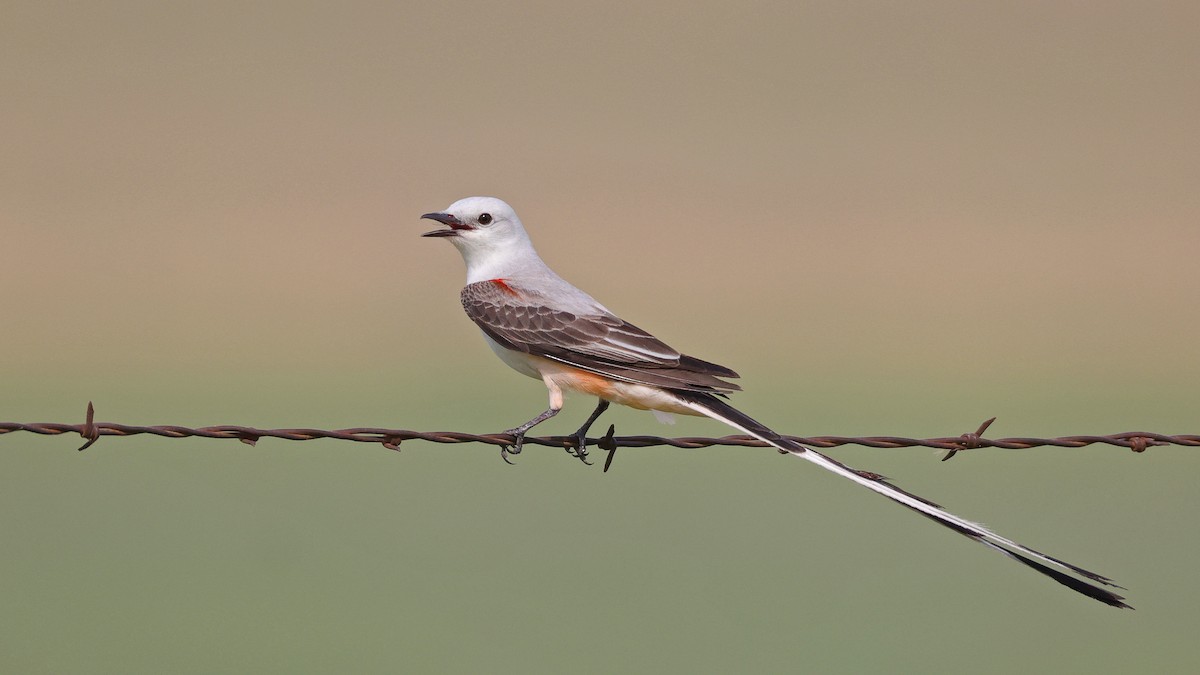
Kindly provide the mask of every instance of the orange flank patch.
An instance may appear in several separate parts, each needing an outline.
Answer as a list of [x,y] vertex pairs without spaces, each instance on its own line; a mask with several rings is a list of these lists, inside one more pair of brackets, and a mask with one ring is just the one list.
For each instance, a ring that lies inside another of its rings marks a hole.
[[552,377],[560,386],[609,400],[614,397],[614,383],[609,379],[597,374],[577,369],[570,369]]
[[574,370],[561,379],[562,385],[594,396],[608,398],[612,393],[613,382],[609,379],[597,374],[581,370]]
[[604,376],[541,357],[531,356],[532,363],[550,389],[552,405],[562,405],[562,389],[575,391],[640,410],[657,410],[665,412],[689,415],[701,415],[697,411],[685,405],[671,393],[659,387],[637,383],[614,380]]
[[501,278],[488,280],[498,288],[515,297],[519,297],[519,293],[510,286],[505,279]]

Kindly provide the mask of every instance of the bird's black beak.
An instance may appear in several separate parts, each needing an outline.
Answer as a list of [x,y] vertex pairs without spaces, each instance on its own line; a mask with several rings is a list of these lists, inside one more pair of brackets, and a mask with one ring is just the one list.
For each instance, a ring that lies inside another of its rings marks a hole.
[[446,237],[459,236],[459,231],[474,229],[461,221],[453,215],[441,212],[425,213],[420,218],[434,220],[448,226],[449,229],[439,229],[424,233],[420,236],[427,237]]

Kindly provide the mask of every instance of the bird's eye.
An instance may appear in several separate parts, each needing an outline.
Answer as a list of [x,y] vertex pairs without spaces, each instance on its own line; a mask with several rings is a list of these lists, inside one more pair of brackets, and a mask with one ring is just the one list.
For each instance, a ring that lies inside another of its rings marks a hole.
[[487,225],[491,223],[493,219],[490,213],[482,213],[478,218],[478,222],[482,225]]

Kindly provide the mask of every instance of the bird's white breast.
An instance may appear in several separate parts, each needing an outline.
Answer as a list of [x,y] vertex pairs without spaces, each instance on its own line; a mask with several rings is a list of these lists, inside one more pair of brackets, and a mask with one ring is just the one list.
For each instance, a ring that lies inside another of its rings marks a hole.
[[542,375],[534,366],[531,357],[524,353],[511,350],[499,344],[484,332],[482,334],[486,342],[493,352],[507,365],[518,372],[535,379],[542,380]]

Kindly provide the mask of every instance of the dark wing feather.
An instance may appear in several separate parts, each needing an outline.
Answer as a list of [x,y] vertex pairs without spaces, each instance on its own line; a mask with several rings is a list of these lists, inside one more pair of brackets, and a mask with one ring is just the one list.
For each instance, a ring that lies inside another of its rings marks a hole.
[[506,348],[541,356],[617,379],[676,389],[707,392],[724,392],[740,390],[738,386],[719,379],[737,377],[737,373],[727,368],[682,354],[646,332],[609,313],[596,313],[584,315],[553,309],[524,289],[516,290],[510,285],[486,281],[468,285],[462,290],[461,299],[466,313],[488,336]]

